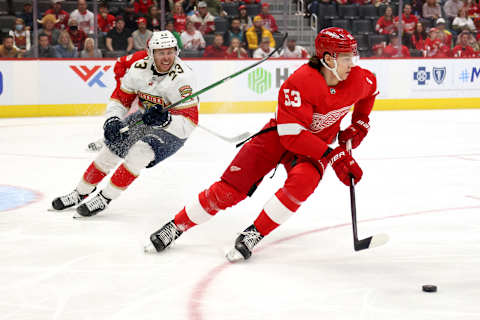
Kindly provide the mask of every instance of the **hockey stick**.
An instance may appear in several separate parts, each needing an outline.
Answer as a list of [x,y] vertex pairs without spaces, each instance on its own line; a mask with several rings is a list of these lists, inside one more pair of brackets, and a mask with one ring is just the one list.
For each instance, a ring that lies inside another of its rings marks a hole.
[[[354,178],[350,174],[350,198],[351,208],[352,224],[353,232],[354,250],[358,251],[375,247],[382,245],[388,242],[389,238],[387,234],[379,234],[372,236],[359,240],[358,237],[357,227],[356,204],[355,195]],[[347,151],[351,154],[351,140],[347,140],[346,147]]]
[[[203,93],[222,84],[235,77],[251,69],[267,60],[271,57],[282,48],[286,38],[288,37],[288,33],[285,33],[284,37],[283,37],[279,46],[275,49],[268,55],[259,61],[245,68],[214,83],[176,102],[164,108],[162,111],[166,111],[175,107]],[[122,134],[127,131],[131,128],[127,126],[119,130]],[[131,126],[136,126],[144,122],[140,120],[135,123]]]
[[247,138],[251,135],[249,132],[245,132],[235,136],[231,137],[227,137],[220,134],[199,124],[196,126],[198,127],[210,134],[223,140],[229,143],[236,143],[243,140]]

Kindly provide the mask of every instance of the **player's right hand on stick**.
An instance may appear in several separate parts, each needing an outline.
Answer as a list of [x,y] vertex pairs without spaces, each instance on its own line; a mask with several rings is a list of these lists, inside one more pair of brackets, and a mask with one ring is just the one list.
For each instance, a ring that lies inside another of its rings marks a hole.
[[171,116],[168,110],[163,110],[161,105],[156,105],[147,109],[143,115],[142,118],[143,123],[150,126],[157,126],[163,128],[167,126],[171,121]]
[[105,122],[103,127],[104,129],[104,136],[106,140],[107,141],[112,143],[124,138],[127,134],[128,133],[121,133],[120,130],[121,129],[125,126],[121,120],[117,117],[109,117]]
[[326,157],[327,162],[332,166],[336,174],[340,181],[346,185],[350,187],[350,176],[354,177],[354,183],[357,184],[360,180],[363,174],[363,172],[357,163],[353,158],[346,150],[343,146],[339,146],[331,151]]

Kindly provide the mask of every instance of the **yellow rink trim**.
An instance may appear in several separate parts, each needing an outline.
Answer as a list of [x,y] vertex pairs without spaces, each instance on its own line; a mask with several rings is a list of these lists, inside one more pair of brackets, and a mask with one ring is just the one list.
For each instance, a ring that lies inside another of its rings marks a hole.
[[[27,117],[62,116],[76,116],[99,115],[103,114],[107,104],[60,104],[58,105],[24,105],[0,106],[0,118]],[[374,110],[418,110],[441,109],[467,109],[480,108],[480,97],[478,98],[453,98],[447,99],[443,98],[435,99],[376,99]],[[244,101],[242,102],[202,102],[200,110],[201,114],[222,113],[237,113],[274,112],[276,108],[276,101]]]

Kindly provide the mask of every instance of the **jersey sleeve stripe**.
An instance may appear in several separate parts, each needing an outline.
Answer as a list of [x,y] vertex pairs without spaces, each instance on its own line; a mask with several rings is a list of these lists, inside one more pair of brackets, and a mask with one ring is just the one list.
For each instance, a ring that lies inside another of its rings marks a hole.
[[277,129],[279,136],[290,135],[297,135],[301,133],[301,131],[306,130],[308,130],[306,128],[297,123],[288,123],[286,124],[279,124],[277,125]]

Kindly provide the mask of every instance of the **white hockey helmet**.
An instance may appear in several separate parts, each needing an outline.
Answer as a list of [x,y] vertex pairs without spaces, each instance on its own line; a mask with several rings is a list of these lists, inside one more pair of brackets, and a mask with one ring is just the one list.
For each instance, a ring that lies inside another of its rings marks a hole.
[[175,37],[168,29],[163,31],[155,31],[147,43],[147,50],[149,57],[153,58],[153,51],[156,49],[160,49],[175,48],[178,56],[180,50]]

